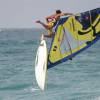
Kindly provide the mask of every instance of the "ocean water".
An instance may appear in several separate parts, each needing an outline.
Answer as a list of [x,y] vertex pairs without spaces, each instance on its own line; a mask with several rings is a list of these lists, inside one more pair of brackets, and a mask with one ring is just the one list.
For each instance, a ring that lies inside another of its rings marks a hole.
[[75,57],[72,61],[68,61],[64,63],[60,64],[55,67],[48,70],[47,79],[47,83],[45,91],[41,91],[38,86],[35,79],[34,64],[35,59],[36,51],[38,47],[41,33],[46,31],[39,29],[2,29],[2,31],[0,31],[0,100],[100,100],[100,41],[99,41],[91,47],[86,50],[82,53]]

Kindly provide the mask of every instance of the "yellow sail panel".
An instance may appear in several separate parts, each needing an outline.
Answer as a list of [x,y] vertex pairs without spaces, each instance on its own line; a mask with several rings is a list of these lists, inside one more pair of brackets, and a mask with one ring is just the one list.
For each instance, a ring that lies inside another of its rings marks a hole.
[[[77,44],[77,47],[72,49],[70,43],[67,42],[71,42],[66,39],[68,39],[66,35],[66,33],[64,33],[64,28],[63,30],[64,26],[60,25],[59,26],[55,35],[54,41],[53,42],[52,47],[50,51],[50,53],[49,60],[53,63],[59,60],[64,58],[64,57],[68,56],[77,51],[86,46],[86,44],[79,45]],[[61,49],[68,49],[64,51],[64,50]],[[62,46],[63,43],[63,48]],[[75,41],[77,42],[77,40]]]
[[98,40],[99,40],[100,34],[100,8],[96,9],[82,13],[78,14],[75,16],[65,17],[60,19],[57,24],[55,28],[55,34],[53,39],[48,58],[49,62],[49,66],[54,64],[54,65],[58,63],[60,63],[73,57],[82,51],[83,51],[87,48],[91,46],[93,44]]
[[[88,26],[88,28],[84,30],[82,24],[78,22],[75,18],[75,16],[71,16],[73,17],[69,17],[69,18],[64,24],[65,28],[66,26],[69,31],[73,36],[76,40],[89,40],[90,41],[94,39],[93,35],[93,31],[90,26],[89,28]],[[78,32],[84,33],[88,33],[87,34],[81,35],[82,34],[78,34]]]
[[62,59],[62,56],[60,48],[61,42],[63,39],[62,27],[60,26],[59,26],[57,31],[55,35],[54,41],[52,45],[52,47],[50,53],[50,57],[49,55],[50,59],[49,57],[50,61],[54,62],[59,60]]

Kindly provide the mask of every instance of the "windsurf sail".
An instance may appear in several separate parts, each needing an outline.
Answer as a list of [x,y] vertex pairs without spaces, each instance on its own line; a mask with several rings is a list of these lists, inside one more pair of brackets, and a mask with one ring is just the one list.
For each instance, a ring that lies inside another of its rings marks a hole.
[[48,69],[55,66],[55,65],[59,64],[68,60],[71,60],[72,58],[86,49],[96,42],[96,41],[100,39],[100,8],[96,8],[98,9],[95,9],[78,14],[77,14],[74,16],[60,18],[60,19],[55,26],[53,30],[55,31],[55,33],[52,40],[51,45],[48,56]]

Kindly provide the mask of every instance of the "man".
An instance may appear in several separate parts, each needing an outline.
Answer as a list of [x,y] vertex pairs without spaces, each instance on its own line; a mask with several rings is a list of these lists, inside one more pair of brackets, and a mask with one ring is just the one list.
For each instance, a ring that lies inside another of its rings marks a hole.
[[48,38],[52,37],[53,34],[52,29],[55,23],[59,20],[61,16],[72,15],[74,14],[70,13],[63,13],[59,10],[56,10],[56,13],[50,16],[46,17],[47,24],[44,23],[39,20],[35,22],[41,24],[44,28],[48,30],[48,35],[44,35],[44,37],[48,37]]

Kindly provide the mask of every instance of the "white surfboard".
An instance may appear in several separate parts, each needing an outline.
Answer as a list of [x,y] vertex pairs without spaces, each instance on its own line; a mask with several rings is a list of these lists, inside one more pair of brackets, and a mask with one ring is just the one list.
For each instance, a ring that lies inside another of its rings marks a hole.
[[46,81],[46,77],[47,67],[47,50],[46,43],[44,39],[42,39],[38,48],[35,61],[35,74],[38,85],[42,90],[44,90]]

